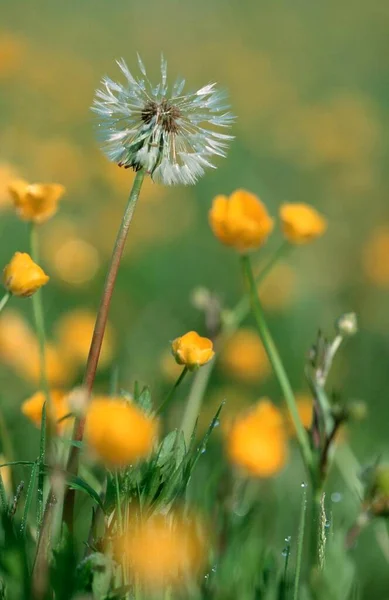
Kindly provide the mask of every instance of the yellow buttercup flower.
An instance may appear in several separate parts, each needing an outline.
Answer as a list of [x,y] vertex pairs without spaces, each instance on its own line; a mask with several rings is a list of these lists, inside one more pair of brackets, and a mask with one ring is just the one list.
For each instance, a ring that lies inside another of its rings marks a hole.
[[214,357],[213,345],[212,341],[207,338],[199,336],[196,332],[190,331],[183,336],[176,338],[171,345],[173,354],[177,363],[186,366],[188,369],[193,370],[209,362]]
[[21,179],[10,182],[8,188],[14,203],[15,208],[18,215],[22,220],[29,221],[36,223],[43,223],[52,217],[57,211],[59,199],[64,195],[65,187],[59,184],[39,183],[31,184]]
[[226,343],[221,356],[221,365],[223,369],[228,375],[245,382],[249,383],[263,380],[271,374],[271,367],[264,347],[256,331],[249,328],[242,328],[232,335]]
[[[67,400],[67,393],[57,389],[50,390],[50,410],[47,405],[47,416],[53,424],[56,424],[57,429],[59,432],[63,431],[72,419],[65,419],[61,422],[60,420],[71,412]],[[41,423],[42,412],[43,406],[46,400],[46,396],[43,391],[39,391],[23,402],[21,409],[22,412],[35,426],[40,427]]]
[[212,207],[209,213],[209,222],[214,235],[224,244],[243,252],[249,250],[258,248],[264,244],[272,231],[274,224],[273,220],[269,215],[265,206],[256,195],[245,190],[239,189],[232,193],[229,197],[222,195],[216,196],[213,201]]
[[5,268],[3,272],[3,279],[6,289],[12,294],[16,296],[28,297],[35,293],[39,289],[49,281],[49,277],[45,273],[41,267],[35,263],[27,253],[16,252],[10,262]]
[[179,515],[171,514],[166,515],[158,514],[150,517],[146,520],[139,520],[116,542],[115,547],[116,553],[121,557],[125,556],[132,570],[141,583],[149,588],[160,589],[166,586],[178,586],[197,574],[205,562],[206,552],[206,541],[204,528],[198,520],[184,518]]
[[283,204],[280,209],[280,216],[283,233],[286,239],[293,244],[306,244],[323,235],[327,228],[327,220],[317,211],[309,205],[302,203],[297,203],[293,204]]
[[150,454],[157,434],[157,423],[155,419],[147,415],[134,404],[124,401],[120,398],[96,397],[91,403],[87,411],[85,433],[85,438],[93,454],[103,463],[111,467],[122,467],[130,465],[140,459],[145,458]]
[[245,471],[248,475],[260,477],[271,477],[281,471],[287,461],[287,440],[282,413],[268,399],[264,398],[257,403],[254,407],[234,421],[227,436],[227,452],[231,462]]

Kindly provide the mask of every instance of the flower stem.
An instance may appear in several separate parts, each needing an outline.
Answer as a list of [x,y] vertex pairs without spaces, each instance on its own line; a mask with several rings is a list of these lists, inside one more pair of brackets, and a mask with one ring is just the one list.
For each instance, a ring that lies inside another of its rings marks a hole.
[[258,297],[256,285],[251,265],[250,258],[244,254],[241,258],[243,272],[249,285],[249,292],[252,309],[262,341],[272,366],[281,388],[295,427],[302,456],[309,473],[312,477],[312,452],[310,446],[308,435],[302,424],[299,416],[293,391],[283,364],[266,322],[263,310]]
[[173,398],[176,391],[179,386],[188,372],[188,367],[187,369],[186,365],[175,382],[173,386],[164,400],[158,408],[156,412],[157,415],[161,413],[161,412],[170,402]]
[[204,395],[213,367],[214,360],[199,368],[194,378],[189,395],[182,420],[180,430],[183,433],[186,446],[188,448],[191,438],[195,428],[197,419],[200,411]]
[[[145,171],[142,169],[137,172],[117,235],[110,263],[108,270],[97,316],[86,366],[86,370],[84,380],[84,384],[88,397],[91,394],[94,382],[101,349],[103,341],[110,305],[119,268],[130,226],[145,175]],[[69,527],[72,527],[74,504],[74,490],[68,489],[65,499],[65,518]],[[71,449],[67,465],[67,471],[74,474],[77,470],[78,454],[78,447],[74,446]],[[82,441],[85,424],[85,418],[76,419],[73,438],[76,441]]]
[[0,301],[0,313],[6,305],[11,296],[12,295],[8,292],[6,292]]

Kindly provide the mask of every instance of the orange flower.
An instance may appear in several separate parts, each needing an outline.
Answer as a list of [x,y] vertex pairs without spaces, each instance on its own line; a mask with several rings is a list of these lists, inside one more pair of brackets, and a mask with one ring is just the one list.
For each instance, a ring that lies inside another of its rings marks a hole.
[[283,204],[280,209],[280,214],[282,229],[285,237],[291,244],[306,244],[323,235],[327,228],[327,220],[312,207],[306,204],[300,203],[294,204]]
[[112,467],[122,467],[127,466],[140,459],[147,457],[151,453],[157,432],[157,424],[155,420],[144,413],[135,405],[118,398],[98,397],[92,401],[87,411],[85,434],[85,438],[92,452],[105,464]]
[[128,561],[131,569],[142,584],[150,588],[162,588],[166,586],[175,586],[194,576],[199,570],[205,561],[206,552],[204,531],[199,522],[194,522],[175,515],[154,515],[147,520],[130,529],[117,544],[116,551],[121,557],[125,556]]
[[31,221],[38,223],[43,223],[52,217],[57,211],[59,199],[63,196],[65,189],[61,184],[30,184],[22,179],[18,179],[10,183],[8,188],[13,200],[16,211],[18,215],[22,220]]
[[[313,400],[311,396],[305,393],[296,394],[296,401],[298,413],[302,424],[305,429],[309,429],[311,427],[313,418]],[[289,425],[289,430],[291,435],[295,435],[296,432],[295,427],[289,412],[286,412],[286,419]]]
[[247,191],[239,189],[232,193],[230,197],[219,195],[214,198],[212,207],[209,213],[209,220],[211,228],[214,234],[223,244],[233,247],[242,252],[253,249],[258,248],[264,244],[272,231],[274,223],[272,218],[268,214],[266,208],[257,196]]
[[267,398],[259,401],[251,410],[239,417],[233,422],[227,438],[227,452],[232,463],[246,471],[248,475],[260,477],[270,477],[280,472],[286,463],[287,455],[287,443],[282,414]]
[[247,328],[242,328],[235,333],[227,342],[223,350],[221,357],[221,364],[226,373],[242,381],[249,382],[254,382],[265,379],[271,372],[271,367],[266,352],[260,339],[254,330]]
[[372,231],[369,238],[363,248],[362,260],[364,273],[370,282],[383,289],[389,289],[389,262],[387,258],[389,255],[389,225],[381,225]]
[[10,262],[5,268],[3,272],[3,279],[6,289],[12,294],[16,296],[28,297],[35,293],[39,289],[49,281],[49,277],[46,275],[41,267],[35,263],[27,253],[16,252]]
[[199,336],[196,332],[192,331],[174,340],[171,345],[173,354],[178,364],[185,365],[188,369],[193,370],[205,364],[211,360],[215,354],[213,350],[213,344],[211,340],[207,338]]
[[[94,313],[85,309],[77,309],[63,315],[59,320],[56,327],[58,342],[61,352],[69,363],[75,366],[84,366],[88,355],[93,333],[96,318]],[[100,368],[106,366],[111,362],[114,350],[114,334],[111,326],[108,322],[106,329],[101,353],[99,363]]]
[[[57,423],[57,430],[62,431],[69,423],[69,418],[58,423],[57,422],[67,415],[70,411],[67,399],[67,394],[59,389],[54,389],[50,391],[50,409],[47,413],[48,417],[53,424]],[[22,413],[34,424],[38,427],[40,427],[43,406],[46,400],[45,392],[39,391],[23,402],[21,409]]]

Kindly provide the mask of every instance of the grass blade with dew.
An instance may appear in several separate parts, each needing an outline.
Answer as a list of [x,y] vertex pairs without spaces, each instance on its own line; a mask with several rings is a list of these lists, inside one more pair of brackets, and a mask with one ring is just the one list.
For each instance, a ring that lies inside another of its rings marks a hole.
[[299,600],[299,590],[301,570],[305,528],[306,517],[307,501],[307,486],[306,482],[301,484],[302,490],[302,495],[299,527],[297,543],[297,550],[296,569],[295,574],[294,589],[293,600]]
[[31,472],[29,484],[27,490],[24,508],[23,515],[20,528],[20,532],[22,536],[25,536],[26,530],[27,521],[32,502],[33,493],[34,493],[35,482],[38,470],[38,461],[36,461],[33,466]]
[[42,521],[44,506],[44,502],[43,500],[44,492],[45,470],[44,466],[46,449],[46,402],[44,402],[42,409],[41,423],[40,438],[40,445],[38,463],[38,478],[37,501],[37,518],[38,532],[40,528]]

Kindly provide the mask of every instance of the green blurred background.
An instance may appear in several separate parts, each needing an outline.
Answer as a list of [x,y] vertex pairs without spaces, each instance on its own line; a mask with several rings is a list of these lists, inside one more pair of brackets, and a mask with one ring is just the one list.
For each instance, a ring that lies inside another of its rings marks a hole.
[[[112,305],[112,357],[99,373],[97,388],[106,392],[113,364],[118,367],[121,387],[130,389],[135,379],[149,384],[158,403],[174,378],[174,366],[168,357],[169,340],[193,328],[205,334],[202,316],[191,303],[192,290],[201,285],[213,290],[229,308],[241,297],[242,285],[237,256],[214,240],[206,218],[213,196],[243,187],[258,194],[275,217],[282,202],[305,202],[313,205],[329,219],[328,233],[310,247],[295,248],[262,291],[270,323],[297,392],[306,392],[303,361],[319,327],[332,335],[335,318],[352,309],[359,315],[360,332],[340,353],[330,385],[346,399],[362,399],[368,406],[368,419],[348,430],[346,436],[361,463],[388,455],[389,312],[388,308],[389,268],[388,145],[387,68],[389,5],[381,1],[273,2],[146,0],[142,2],[92,0],[59,2],[19,0],[0,4],[0,264],[5,264],[16,250],[28,251],[27,228],[10,209],[6,187],[12,178],[63,183],[67,190],[57,217],[41,227],[42,263],[52,279],[44,291],[45,312],[64,385],[69,388],[81,381],[83,367],[70,372],[61,358],[59,323],[76,309],[96,310],[115,233],[133,175],[108,163],[96,143],[93,118],[89,108],[102,76],[121,77],[114,60],[123,56],[130,68],[136,70],[136,52],[140,52],[152,79],[157,77],[161,50],[166,56],[171,79],[183,75],[190,89],[214,80],[229,91],[233,111],[238,117],[232,132],[236,137],[227,156],[193,188],[166,188],[148,184],[138,207]],[[5,312],[0,325],[0,394],[2,411],[19,459],[28,456],[36,449],[37,431],[19,415],[21,401],[37,389],[32,376],[9,360],[8,336],[28,364],[31,357],[20,336],[20,319],[4,330]],[[246,366],[234,370],[231,357],[217,364],[206,400],[209,417],[220,398],[243,406],[265,394],[280,403],[279,389],[269,374],[248,375]],[[380,592],[388,589],[381,575],[384,558],[379,550],[368,554],[362,553],[366,581]],[[31,301],[14,299],[11,308],[32,324]],[[298,490],[302,472],[292,466],[284,476],[288,488]],[[281,241],[279,228],[257,258],[266,258]],[[85,338],[82,323],[75,338]],[[170,423],[178,422],[173,409]]]

